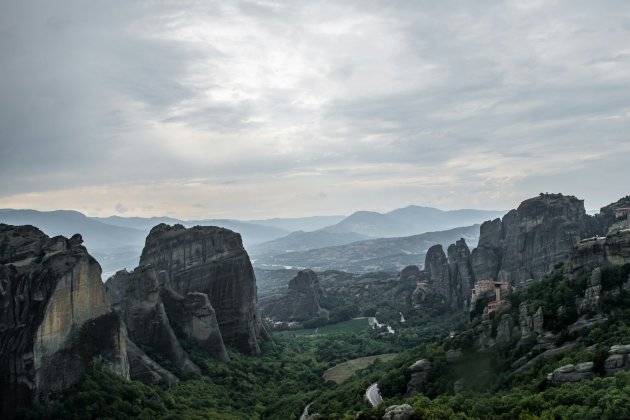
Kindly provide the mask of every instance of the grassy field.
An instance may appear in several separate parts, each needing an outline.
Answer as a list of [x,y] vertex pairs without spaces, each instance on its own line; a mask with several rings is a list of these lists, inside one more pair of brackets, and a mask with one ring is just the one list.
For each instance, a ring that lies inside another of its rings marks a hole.
[[358,318],[342,322],[313,329],[305,329],[290,331],[275,332],[275,334],[300,335],[322,335],[353,332],[358,332],[370,328],[368,318]]
[[379,355],[363,357],[347,361],[339,364],[327,370],[323,375],[324,379],[333,381],[337,383],[340,383],[346,380],[356,372],[369,366],[377,360],[388,361],[395,357],[397,353],[388,353]]

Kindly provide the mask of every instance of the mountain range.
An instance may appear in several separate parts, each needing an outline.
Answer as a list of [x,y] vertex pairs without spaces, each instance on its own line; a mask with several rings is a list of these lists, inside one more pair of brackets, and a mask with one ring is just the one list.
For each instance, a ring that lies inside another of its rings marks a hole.
[[[185,220],[169,217],[90,217],[76,211],[66,210],[47,211],[7,209],[0,209],[0,222],[15,225],[33,224],[50,236],[63,235],[69,237],[76,233],[81,233],[88,248],[102,265],[105,278],[122,268],[136,267],[145,238],[152,227],[160,223],[181,224],[187,227],[198,225],[223,227],[240,233],[246,248],[257,264],[273,262],[275,256],[289,252],[303,252],[315,249],[344,245],[369,239],[407,236],[450,229],[455,227],[472,225],[502,215],[499,211],[466,210],[444,211],[429,207],[410,206],[385,213],[362,211],[356,212],[346,217],[338,215],[295,218],[279,218],[252,220],[218,219]],[[389,258],[398,252],[398,245],[384,253]],[[382,251],[381,245],[375,245],[377,250]],[[372,241],[359,246],[366,247]],[[378,266],[390,266],[379,262]],[[308,265],[302,262],[297,265]]]

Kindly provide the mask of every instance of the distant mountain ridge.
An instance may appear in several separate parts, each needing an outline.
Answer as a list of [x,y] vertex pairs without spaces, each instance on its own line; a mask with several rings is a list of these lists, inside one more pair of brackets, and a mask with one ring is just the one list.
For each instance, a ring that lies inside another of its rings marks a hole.
[[409,206],[386,213],[359,211],[347,217],[339,215],[255,220],[217,219],[185,220],[169,217],[126,217],[120,216],[90,217],[73,210],[40,211],[34,210],[0,209],[0,222],[16,225],[34,225],[50,236],[61,235],[69,237],[76,233],[82,234],[88,248],[102,265],[105,278],[122,268],[136,267],[145,238],[152,227],[161,223],[172,224],[181,224],[188,228],[197,225],[222,227],[240,233],[246,248],[255,258],[262,256],[268,257],[290,251],[303,251],[340,245],[377,237],[400,237],[470,225],[494,218],[503,212],[475,210],[444,211],[427,207]]
[[409,264],[422,265],[427,251],[430,247],[436,244],[441,244],[445,246],[462,238],[469,244],[476,246],[479,236],[479,224],[447,230],[403,237],[370,239],[343,245],[326,247],[317,249],[256,257],[253,262],[255,266],[263,268],[283,267],[300,268],[308,267],[318,271],[330,270],[332,269],[359,273],[374,271],[398,271]]
[[493,211],[468,209],[445,211],[430,207],[424,207],[411,205],[406,207],[383,213],[367,211],[360,211],[356,212],[334,225],[323,228],[323,230],[336,233],[357,233],[373,237],[393,237],[406,236],[428,232],[445,230],[463,226],[467,226],[500,217],[506,212],[502,211]]

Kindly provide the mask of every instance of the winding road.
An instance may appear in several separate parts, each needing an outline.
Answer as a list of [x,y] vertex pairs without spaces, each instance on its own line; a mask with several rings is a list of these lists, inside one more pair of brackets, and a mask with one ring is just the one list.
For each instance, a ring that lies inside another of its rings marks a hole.
[[370,404],[375,407],[380,404],[383,400],[380,394],[380,392],[377,383],[374,383],[367,388],[365,395]]

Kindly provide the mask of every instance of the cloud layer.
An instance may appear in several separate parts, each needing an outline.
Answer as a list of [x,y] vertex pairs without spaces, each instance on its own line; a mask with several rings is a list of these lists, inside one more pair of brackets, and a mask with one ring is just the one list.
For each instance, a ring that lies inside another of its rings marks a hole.
[[387,2],[367,1],[342,2],[244,1],[103,2],[79,1],[3,2],[0,6],[0,130],[0,207],[71,208],[91,214],[159,215],[172,214],[181,217],[255,217],[345,213],[360,209],[385,210],[413,203],[448,208],[511,208],[523,199],[543,191],[572,193],[587,200],[587,208],[597,207],[628,193],[630,142],[630,4],[626,1]]

